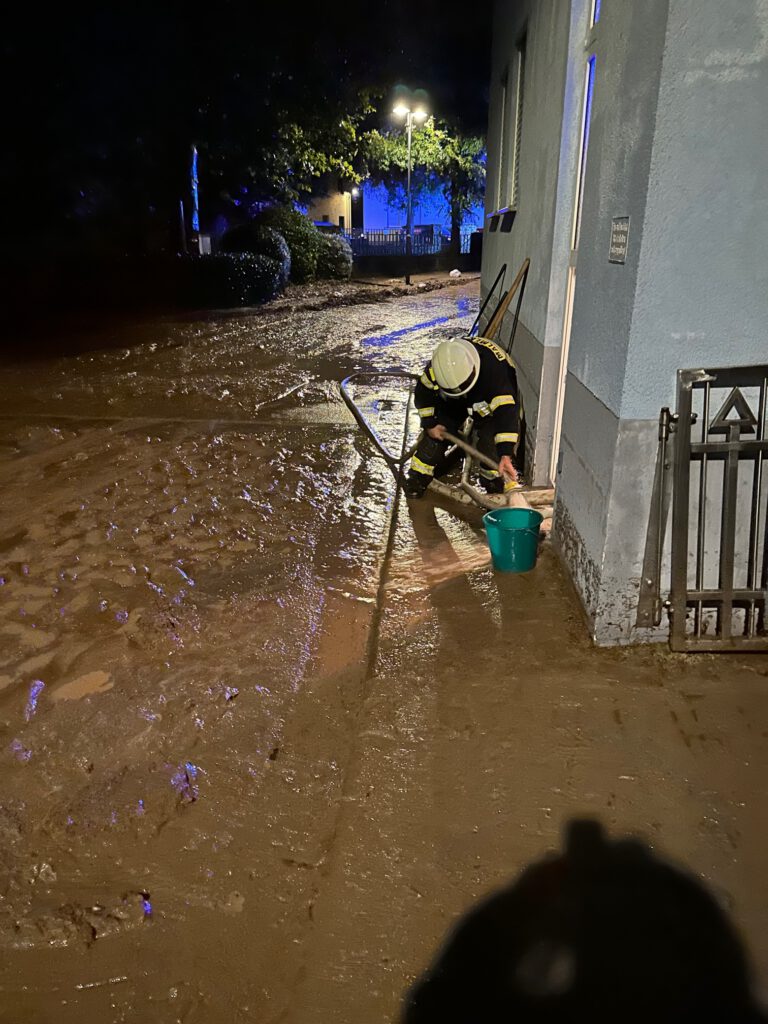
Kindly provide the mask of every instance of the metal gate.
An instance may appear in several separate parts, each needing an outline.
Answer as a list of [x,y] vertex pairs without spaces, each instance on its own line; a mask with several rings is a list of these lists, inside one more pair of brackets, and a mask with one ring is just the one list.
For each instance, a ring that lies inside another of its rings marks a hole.
[[768,366],[680,372],[678,378],[677,434],[674,447],[671,588],[671,645],[674,650],[768,649],[765,618],[768,565],[763,464],[768,445],[766,437],[766,393],[768,389]]
[[[766,405],[768,397],[768,365],[678,372],[677,414],[664,409],[660,417],[659,454],[638,614],[638,625],[659,625],[665,606],[671,619],[670,644],[677,651],[768,650],[766,603],[768,583],[768,473],[764,473],[768,444],[766,429]],[[671,550],[671,592],[668,600],[662,603],[660,584],[670,489],[672,493]]]

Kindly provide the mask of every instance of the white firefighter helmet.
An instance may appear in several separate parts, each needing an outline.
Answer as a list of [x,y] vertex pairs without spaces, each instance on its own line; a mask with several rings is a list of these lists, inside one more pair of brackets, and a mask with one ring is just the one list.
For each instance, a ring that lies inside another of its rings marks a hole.
[[431,365],[438,388],[448,396],[455,397],[466,394],[476,383],[480,369],[480,356],[476,347],[470,340],[463,338],[456,338],[439,343],[433,352]]

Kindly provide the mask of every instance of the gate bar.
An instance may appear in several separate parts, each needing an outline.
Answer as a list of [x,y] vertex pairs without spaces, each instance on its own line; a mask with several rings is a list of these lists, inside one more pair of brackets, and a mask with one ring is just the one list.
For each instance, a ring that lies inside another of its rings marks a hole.
[[[763,458],[763,450],[757,452],[757,462],[754,470],[748,558],[747,579],[747,587],[755,588],[755,583],[760,532],[760,512]],[[764,378],[760,391],[759,406],[757,420],[757,439],[761,441],[765,440],[766,412],[766,392],[768,392],[768,378]],[[756,602],[752,598],[747,615],[747,635],[751,637],[757,634],[759,616],[756,612]],[[768,559],[768,533],[765,540],[766,556]],[[763,587],[765,588],[768,580],[763,579]]]
[[720,605],[718,620],[718,633],[723,640],[728,641],[732,635],[734,566],[735,557],[738,473],[739,463],[738,442],[741,428],[738,422],[729,427],[729,440],[733,447],[728,451],[723,480],[723,503],[721,523],[719,589],[727,591]]
[[672,415],[668,407],[662,407],[659,419],[657,456],[651,498],[651,502],[639,594],[636,623],[638,627],[660,626],[664,606],[661,597],[661,579],[666,530],[671,495],[670,452],[673,448],[674,440],[671,432],[675,426],[676,416]]
[[690,463],[688,454],[691,434],[692,384],[700,378],[701,371],[678,371],[678,412],[672,522],[672,538],[673,554],[671,570],[671,624],[670,641],[672,650],[686,650],[686,600],[688,577],[687,551],[688,525],[690,494],[689,467]]
[[[706,501],[708,458],[707,453],[703,452],[701,460],[700,471],[700,495],[698,515],[698,535],[696,573],[696,587],[699,591],[703,589],[703,576],[705,553]],[[702,442],[706,442],[709,425],[710,393],[711,383],[706,381],[704,391],[704,405],[702,421]],[[695,613],[695,634],[697,638],[701,638],[702,622],[702,603],[699,599]]]

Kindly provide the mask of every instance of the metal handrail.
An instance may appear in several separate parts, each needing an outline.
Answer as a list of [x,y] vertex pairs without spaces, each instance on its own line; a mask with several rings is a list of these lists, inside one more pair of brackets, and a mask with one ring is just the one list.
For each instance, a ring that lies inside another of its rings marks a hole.
[[479,327],[483,315],[500,281],[501,281],[500,296],[499,302],[503,300],[505,294],[503,291],[503,284],[507,268],[507,264],[503,263],[495,279],[482,304],[473,324],[468,333],[467,337],[472,338]]
[[530,259],[526,258],[523,262],[514,281],[499,303],[490,321],[485,330],[484,337],[492,340],[501,327],[504,317],[513,297],[520,288],[515,314],[512,333],[507,351],[511,351],[524,292],[530,265]]

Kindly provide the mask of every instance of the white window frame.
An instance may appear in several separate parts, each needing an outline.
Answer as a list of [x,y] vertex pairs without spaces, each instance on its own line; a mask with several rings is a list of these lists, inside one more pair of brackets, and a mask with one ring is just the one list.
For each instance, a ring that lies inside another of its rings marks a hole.
[[527,27],[520,37],[516,49],[517,56],[516,62],[515,105],[514,148],[512,156],[511,179],[509,186],[510,199],[509,206],[514,209],[519,208],[521,145],[522,141],[523,119],[525,95],[525,65],[527,50]]

